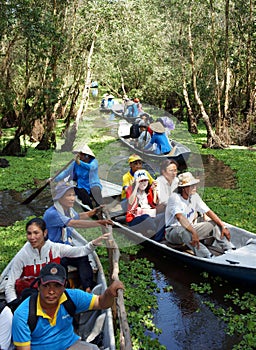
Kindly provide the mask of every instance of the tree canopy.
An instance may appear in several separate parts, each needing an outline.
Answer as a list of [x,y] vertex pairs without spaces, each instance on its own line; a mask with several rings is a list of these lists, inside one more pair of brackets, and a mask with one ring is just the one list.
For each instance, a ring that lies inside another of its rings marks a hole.
[[256,44],[256,16],[255,3],[251,0],[186,0],[182,2],[175,0],[154,0],[150,2],[144,0],[98,1],[90,0],[80,1],[54,0],[50,1],[26,0],[9,0],[0,2],[1,79],[0,84],[0,128],[15,127],[15,136],[3,150],[4,154],[12,154],[18,151],[20,135],[28,135],[31,140],[40,141],[37,147],[41,149],[48,149],[55,146],[55,127],[57,118],[64,118],[67,128],[73,120],[77,122],[87,106],[91,81],[97,80],[100,87],[120,97],[125,93],[132,97],[139,97],[141,101],[162,108],[174,114],[181,120],[187,120],[189,131],[196,134],[198,120],[202,118],[206,126],[208,137],[206,147],[222,148],[232,143],[251,145],[256,143],[255,127],[256,113]]

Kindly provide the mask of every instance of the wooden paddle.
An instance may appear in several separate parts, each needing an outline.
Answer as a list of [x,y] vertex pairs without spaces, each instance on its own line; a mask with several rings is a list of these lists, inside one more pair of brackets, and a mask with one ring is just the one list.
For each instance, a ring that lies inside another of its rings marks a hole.
[[22,202],[20,203],[23,205],[28,204],[42,192],[50,183],[51,182],[63,171],[75,160],[73,159],[72,159],[60,170],[48,181],[42,186],[39,188],[32,194]]

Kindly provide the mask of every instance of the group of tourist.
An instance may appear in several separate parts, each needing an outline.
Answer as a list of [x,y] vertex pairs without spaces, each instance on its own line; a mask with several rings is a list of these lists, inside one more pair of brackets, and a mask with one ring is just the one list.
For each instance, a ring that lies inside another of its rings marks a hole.
[[[97,296],[92,293],[94,285],[92,269],[88,257],[103,241],[109,238],[109,233],[102,234],[84,246],[73,246],[73,237],[75,228],[84,228],[106,226],[115,224],[112,220],[97,220],[98,206],[103,204],[100,181],[98,175],[98,163],[93,152],[86,144],[74,149],[75,159],[59,176],[54,179],[53,205],[46,210],[42,218],[33,218],[26,225],[27,242],[14,258],[8,276],[5,287],[6,302],[0,308],[0,350],[10,350],[13,346],[21,350],[56,348],[54,349],[98,349],[95,345],[82,342],[75,333],[72,324],[72,319],[64,306],[67,292],[75,305],[76,312],[107,308],[111,306],[118,290],[125,288],[120,281],[111,284],[102,295]],[[155,180],[145,168],[142,158],[136,154],[132,154],[128,160],[130,169],[123,176],[121,204],[125,213],[127,225],[133,230],[159,242],[165,240],[174,245],[185,244],[199,257],[211,258],[210,252],[202,242],[205,237],[213,236],[216,243],[224,250],[235,248],[230,241],[230,233],[221,220],[203,201],[196,191],[196,185],[200,182],[189,172],[178,174],[178,164],[172,159],[164,159],[160,167],[160,175]],[[82,290],[75,290],[68,288],[68,266],[77,267]],[[30,300],[35,293],[38,320],[35,328],[32,332],[29,325]],[[77,195],[88,209],[79,213],[73,209]]]
[[140,156],[134,154],[129,157],[130,171],[123,176],[122,208],[126,210],[126,223],[136,231],[142,233],[146,236],[160,242],[166,240],[173,245],[185,244],[192,250],[195,255],[204,258],[210,258],[211,254],[207,247],[200,241],[211,236],[215,239],[214,244],[225,250],[234,249],[234,245],[230,241],[230,233],[228,229],[221,220],[204,202],[196,191],[196,185],[200,182],[189,172],[184,172],[177,176],[178,170],[178,164],[173,160],[165,159],[160,166],[161,175],[154,181],[143,167],[143,162]]
[[[98,164],[92,151],[88,146],[84,144],[83,148],[78,148],[73,151],[76,157],[72,164],[54,179],[53,205],[46,210],[42,218],[34,218],[28,221],[26,225],[27,242],[16,255],[12,262],[5,285],[5,297],[4,306],[0,312],[0,349],[5,350],[14,348],[22,350],[56,348],[54,349],[99,349],[96,345],[81,342],[73,330],[72,317],[66,318],[67,311],[62,306],[65,300],[65,287],[69,285],[68,278],[68,266],[73,266],[77,268],[82,290],[78,291],[68,289],[68,293],[76,307],[76,313],[92,310],[107,308],[111,306],[117,294],[117,290],[124,287],[121,282],[113,282],[103,295],[97,296],[92,293],[95,283],[93,277],[93,271],[88,256],[109,237],[109,233],[102,234],[84,246],[74,246],[72,238],[75,228],[86,228],[113,225],[111,220],[100,220],[96,218],[102,198],[101,193],[101,186],[98,176]],[[37,307],[39,319],[33,332],[29,329],[28,315],[30,308],[29,299],[37,292]],[[77,194],[82,199],[93,198],[91,205],[97,207],[78,213],[73,209]],[[70,177],[70,181],[64,181],[67,177]]]

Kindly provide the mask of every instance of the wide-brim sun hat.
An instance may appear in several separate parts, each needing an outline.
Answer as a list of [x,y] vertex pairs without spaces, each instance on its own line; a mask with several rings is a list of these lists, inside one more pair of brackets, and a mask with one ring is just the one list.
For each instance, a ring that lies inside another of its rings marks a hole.
[[185,172],[181,174],[178,177],[179,180],[178,187],[185,187],[194,185],[200,182],[200,180],[195,178],[190,172]]
[[165,128],[164,127],[161,123],[162,122],[155,122],[150,124],[150,129],[155,132],[159,133],[163,133],[165,132]]
[[75,185],[74,185],[69,182],[61,181],[56,186],[53,191],[54,195],[53,197],[53,201],[57,201],[64,196],[67,191],[71,189],[75,188]]
[[106,97],[109,99],[111,99],[116,98],[111,94]]
[[87,144],[85,144],[81,146],[76,146],[72,152],[72,153],[76,154],[78,153],[82,153],[87,154],[95,158],[95,154],[93,152]]
[[134,162],[138,160],[142,161],[142,159],[139,155],[135,154],[132,154],[128,159],[128,163],[130,163]]
[[148,176],[145,170],[141,169],[142,170],[137,170],[134,174],[134,179],[138,179],[140,181],[145,180],[149,180]]

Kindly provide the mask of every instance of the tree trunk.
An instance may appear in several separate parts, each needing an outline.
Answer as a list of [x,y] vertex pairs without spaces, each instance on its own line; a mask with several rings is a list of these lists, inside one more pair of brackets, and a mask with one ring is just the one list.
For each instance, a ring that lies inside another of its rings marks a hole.
[[96,33],[98,29],[99,25],[99,23],[98,23],[95,30],[94,37],[92,41],[90,49],[87,60],[86,75],[86,77],[84,87],[82,94],[82,96],[79,108],[77,113],[75,123],[76,121],[77,128],[78,128],[80,120],[82,116],[83,112],[83,110],[87,108],[89,97],[90,88],[91,84],[91,64],[92,56],[94,51],[94,47],[96,38]]
[[215,12],[214,12],[212,0],[210,0],[211,16],[211,45],[213,58],[215,74],[216,95],[217,101],[217,109],[218,111],[216,123],[216,134],[219,135],[221,134],[222,124],[221,100],[221,91],[220,87],[218,69],[217,60],[217,56],[215,48],[216,47],[215,42]]
[[210,122],[209,116],[207,114],[204,107],[203,103],[200,98],[197,88],[196,70],[195,68],[194,55],[192,39],[191,26],[191,7],[190,9],[189,16],[188,34],[189,48],[190,52],[190,56],[192,71],[192,80],[195,98],[197,103],[199,106],[201,113],[203,119],[207,130],[207,145],[205,145],[209,148],[222,148],[226,147],[226,144],[222,142],[218,136],[215,133]]

